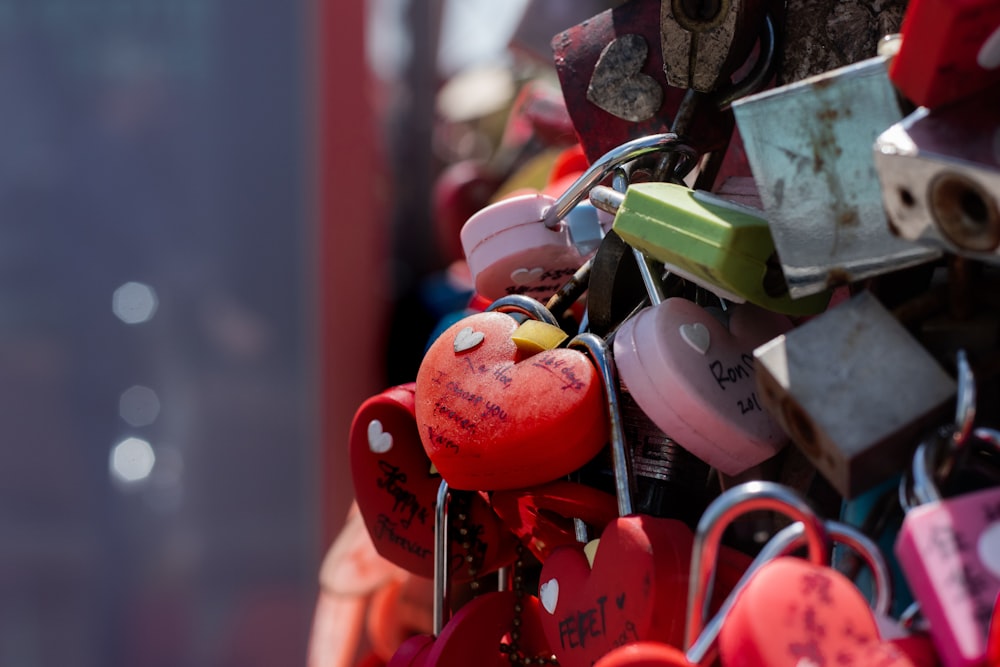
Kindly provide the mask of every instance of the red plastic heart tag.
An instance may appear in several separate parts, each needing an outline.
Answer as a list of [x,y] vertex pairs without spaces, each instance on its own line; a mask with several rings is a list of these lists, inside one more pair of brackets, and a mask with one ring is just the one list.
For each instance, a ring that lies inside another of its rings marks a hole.
[[[544,563],[540,578],[540,597],[544,610],[543,623],[549,642],[561,665],[588,667],[614,648],[637,641],[654,640],[678,646],[682,643],[686,617],[688,583],[693,537],[689,528],[677,520],[635,515],[614,520],[603,532],[591,567],[581,546],[563,547],[555,550]],[[735,584],[743,569],[734,572],[733,562],[739,560],[744,568],[750,559],[736,558],[728,549],[720,569],[718,595],[724,596]]]
[[692,667],[692,665],[678,648],[658,642],[635,642],[615,649],[603,657],[596,663],[594,667]]
[[420,367],[416,384],[416,416],[425,452],[452,489],[491,490],[523,488],[554,480],[575,470],[594,457],[606,442],[608,429],[602,386],[597,371],[584,353],[568,349],[551,349],[526,357],[510,338],[518,325],[514,319],[502,313],[490,312],[468,316],[445,331],[429,348]]
[[[414,383],[389,389],[364,402],[356,412],[351,428],[349,443],[351,470],[358,506],[376,549],[380,555],[412,573],[429,578],[433,578],[434,510],[440,477],[430,472],[431,464],[421,445],[414,416]],[[467,498],[468,507],[464,508],[467,549],[460,540],[451,540],[451,577],[459,582],[493,571],[515,559],[516,540],[482,498],[475,493]],[[465,558],[470,555],[474,558],[470,564]]]

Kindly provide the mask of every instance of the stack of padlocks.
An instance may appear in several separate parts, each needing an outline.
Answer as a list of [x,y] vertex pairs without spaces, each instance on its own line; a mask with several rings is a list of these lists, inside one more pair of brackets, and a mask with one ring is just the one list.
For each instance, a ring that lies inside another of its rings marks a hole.
[[[378,553],[412,573],[435,580],[434,631],[403,640],[388,665],[559,664],[568,666],[707,665],[770,667],[1000,665],[1000,435],[994,430],[1000,301],[997,259],[1000,242],[1000,5],[990,0],[912,2],[894,52],[761,93],[771,76],[775,30],[762,2],[721,2],[714,16],[685,16],[689,3],[629,1],[553,38],[563,98],[587,164],[555,198],[538,192],[501,199],[470,217],[460,234],[481,312],[466,311],[430,343],[414,383],[389,389],[360,406],[350,433],[351,466],[359,508]],[[741,173],[726,156],[735,121],[752,173]]]

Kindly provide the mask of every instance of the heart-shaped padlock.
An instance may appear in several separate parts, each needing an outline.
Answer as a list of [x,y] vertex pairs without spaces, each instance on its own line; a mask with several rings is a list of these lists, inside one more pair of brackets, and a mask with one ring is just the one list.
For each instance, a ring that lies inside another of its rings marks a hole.
[[521,351],[511,337],[518,325],[512,317],[503,313],[490,312],[471,315],[446,330],[428,350],[420,366],[416,383],[416,416],[424,448],[436,468],[453,489],[490,490],[523,488],[551,481],[576,470],[596,455],[606,441],[607,424],[598,372],[583,353],[567,349],[545,350],[532,355]]
[[618,516],[616,500],[613,495],[592,487],[568,481],[556,481],[528,489],[497,491],[491,495],[491,505],[504,523],[522,542],[540,562],[544,563],[555,547],[577,543],[573,520],[578,519],[597,531],[601,531]]
[[736,474],[774,455],[788,440],[780,425],[762,407],[756,395],[753,349],[792,328],[786,317],[749,304],[735,305],[729,310],[729,330],[707,311],[691,301],[680,298],[668,298],[657,306],[645,310],[623,324],[614,339],[614,357],[621,377],[635,401],[658,427],[689,451],[726,474]]
[[644,641],[629,644],[619,647],[608,653],[595,663],[595,667],[692,667],[692,665],[678,648],[660,642]]
[[824,525],[805,502],[787,488],[768,482],[750,482],[727,490],[710,505],[699,523],[692,555],[693,572],[689,594],[689,608],[692,612],[686,633],[686,645],[690,648],[701,633],[705,604],[705,587],[712,577],[705,566],[714,559],[719,539],[732,520],[750,511],[764,509],[782,512],[801,522],[805,529],[810,561],[785,556],[777,558],[756,569],[735,595],[718,633],[718,650],[723,667],[793,667],[804,664],[881,664],[911,667],[911,663],[905,654],[890,644],[881,641],[875,617],[864,598],[851,581],[828,565],[829,538]]
[[[352,477],[358,506],[376,549],[384,558],[417,575],[429,578],[433,575],[434,529],[433,511],[441,477],[431,472],[431,464],[421,444],[414,415],[415,405],[415,385],[411,383],[391,388],[365,401],[355,414],[348,442]],[[484,500],[478,494],[468,494],[465,527],[473,537],[452,543],[451,574],[457,582],[496,570],[514,559],[516,541]]]

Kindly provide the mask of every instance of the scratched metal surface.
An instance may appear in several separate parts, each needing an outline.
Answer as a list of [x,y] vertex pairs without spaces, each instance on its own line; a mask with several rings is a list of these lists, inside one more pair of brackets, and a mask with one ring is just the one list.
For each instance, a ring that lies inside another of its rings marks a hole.
[[929,261],[939,253],[893,237],[888,227],[871,149],[877,136],[902,116],[882,58],[874,58],[739,100],[732,106],[792,297],[797,298],[822,291],[829,286],[854,281]]

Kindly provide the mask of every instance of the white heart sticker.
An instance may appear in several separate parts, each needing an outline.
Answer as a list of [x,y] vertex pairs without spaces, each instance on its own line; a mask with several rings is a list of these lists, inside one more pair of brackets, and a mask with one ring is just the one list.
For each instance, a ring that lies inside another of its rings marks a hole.
[[391,434],[383,430],[383,425],[379,420],[375,419],[370,422],[367,429],[368,441],[370,449],[373,453],[382,454],[387,452],[393,447],[393,439]]
[[559,591],[559,584],[557,579],[552,579],[540,585],[539,592],[539,598],[544,609],[551,615],[555,613],[555,609],[558,601]]
[[484,332],[474,331],[472,327],[466,326],[459,331],[454,340],[454,352],[459,353],[475,348],[484,341]]
[[980,561],[987,570],[994,576],[1000,578],[1000,522],[994,522],[983,531],[978,540],[977,547],[978,556]]
[[679,327],[679,332],[684,341],[695,350],[704,356],[707,352],[711,343],[710,332],[704,324],[700,323],[695,323],[691,324],[684,324]]
[[538,282],[545,271],[543,267],[537,267],[532,269],[520,268],[513,271],[510,276],[512,282],[517,285],[525,285]]
[[984,69],[989,70],[993,70],[1000,66],[1000,26],[997,26],[989,37],[985,40],[980,49],[977,56],[977,64]]

